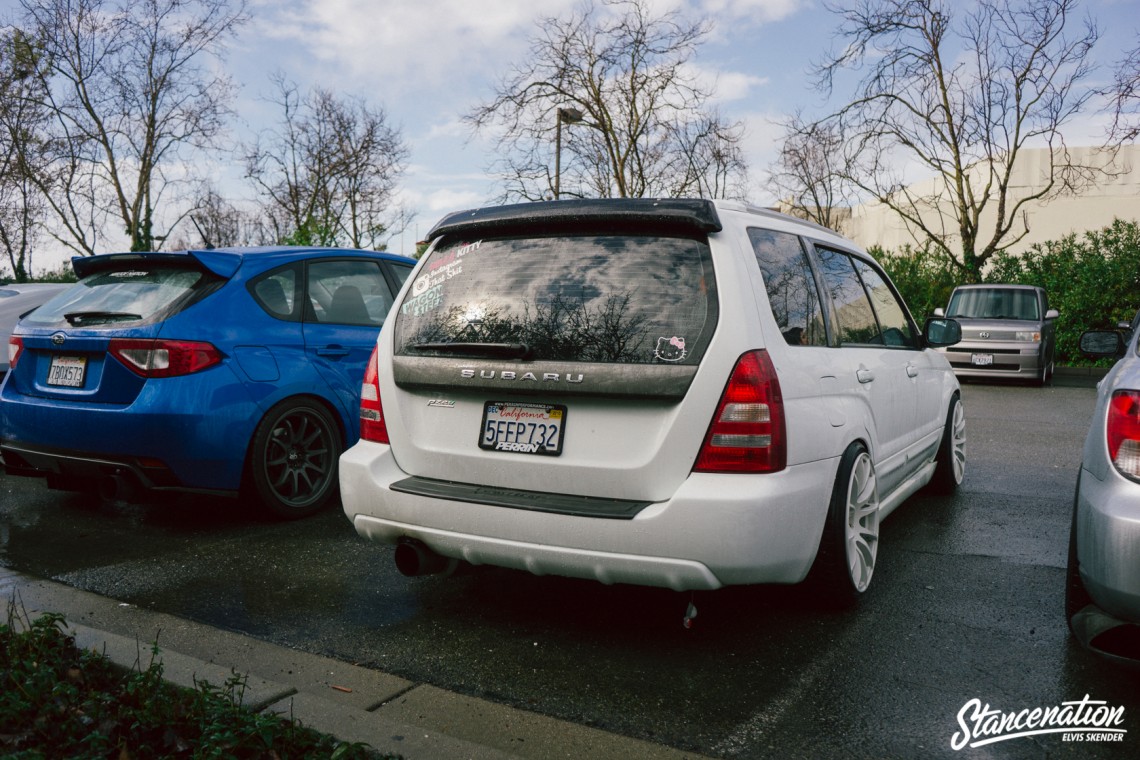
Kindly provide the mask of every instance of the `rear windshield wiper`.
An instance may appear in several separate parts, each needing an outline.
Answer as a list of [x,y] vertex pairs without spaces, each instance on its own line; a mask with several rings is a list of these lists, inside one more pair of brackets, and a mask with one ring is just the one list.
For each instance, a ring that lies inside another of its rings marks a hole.
[[82,311],[64,313],[64,318],[73,326],[80,326],[88,324],[121,321],[127,321],[142,320],[142,315],[132,313],[108,311]]
[[530,347],[523,343],[492,343],[470,342],[425,342],[413,344],[412,348],[418,351],[429,351],[454,354],[473,357],[498,358],[526,358],[530,353]]

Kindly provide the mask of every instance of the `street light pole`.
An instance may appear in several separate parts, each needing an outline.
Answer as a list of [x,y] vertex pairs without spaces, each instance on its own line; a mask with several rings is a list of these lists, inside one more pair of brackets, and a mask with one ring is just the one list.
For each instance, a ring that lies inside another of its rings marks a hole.
[[568,123],[566,124],[581,122],[583,119],[583,114],[580,110],[572,108],[563,108],[561,107],[557,109],[556,125],[556,154],[553,195],[555,200],[559,199],[560,195],[560,183],[561,163],[562,123]]

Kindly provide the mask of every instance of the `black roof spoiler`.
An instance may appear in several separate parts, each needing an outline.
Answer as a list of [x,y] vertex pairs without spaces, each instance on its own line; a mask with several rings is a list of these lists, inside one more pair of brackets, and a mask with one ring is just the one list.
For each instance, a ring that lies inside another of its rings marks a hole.
[[720,232],[722,225],[712,201],[703,199],[638,199],[581,199],[538,202],[478,208],[449,214],[433,227],[425,239],[429,242],[444,235],[465,235],[505,234],[528,231],[555,232],[579,229],[584,225],[592,230],[607,227],[688,234]]

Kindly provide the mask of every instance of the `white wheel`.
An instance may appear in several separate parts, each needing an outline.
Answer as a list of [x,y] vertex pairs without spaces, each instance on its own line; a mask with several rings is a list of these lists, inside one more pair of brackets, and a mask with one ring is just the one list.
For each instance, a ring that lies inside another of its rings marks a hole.
[[869,587],[874,569],[879,539],[879,506],[874,469],[869,454],[863,449],[854,461],[847,489],[846,506],[846,556],[850,581],[857,592],[862,593]]

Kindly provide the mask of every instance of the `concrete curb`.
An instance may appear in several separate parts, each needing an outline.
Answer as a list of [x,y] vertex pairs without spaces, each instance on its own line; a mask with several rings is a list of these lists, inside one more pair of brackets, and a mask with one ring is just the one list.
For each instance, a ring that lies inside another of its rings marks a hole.
[[[33,620],[43,611],[63,614],[80,647],[101,653],[122,668],[148,667],[153,656],[162,663],[166,681],[193,689],[197,680],[221,687],[236,674],[247,678],[242,704],[253,711],[266,710],[347,742],[363,742],[382,752],[401,755],[408,760],[454,758],[477,760],[537,760],[588,757],[592,760],[678,760],[701,756],[447,691],[366,668],[260,641],[254,638],[143,609],[54,582],[38,579],[0,567],[0,600],[12,600]],[[151,655],[156,642],[159,654]]]

